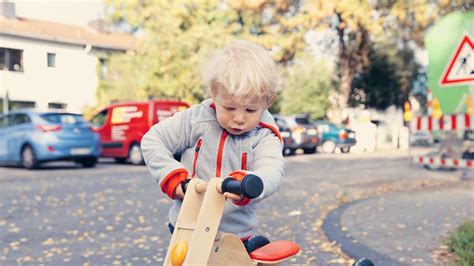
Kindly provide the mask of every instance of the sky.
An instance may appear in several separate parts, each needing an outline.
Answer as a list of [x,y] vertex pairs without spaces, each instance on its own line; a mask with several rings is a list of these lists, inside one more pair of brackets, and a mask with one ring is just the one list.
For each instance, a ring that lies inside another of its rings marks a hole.
[[16,15],[19,17],[23,17],[58,22],[67,24],[86,26],[88,21],[99,18],[103,18],[103,11],[104,7],[103,0],[9,0],[10,2],[14,2],[16,7]]

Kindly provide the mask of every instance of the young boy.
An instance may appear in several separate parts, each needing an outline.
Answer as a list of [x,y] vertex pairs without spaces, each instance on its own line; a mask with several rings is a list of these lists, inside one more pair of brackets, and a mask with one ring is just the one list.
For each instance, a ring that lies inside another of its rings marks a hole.
[[[232,199],[234,204],[226,204],[219,230],[240,236],[249,252],[269,241],[263,237],[254,237],[249,240],[252,231],[257,225],[256,210],[260,201],[272,195],[280,186],[284,170],[281,138],[274,120],[268,111],[280,88],[280,82],[275,64],[268,52],[256,44],[244,40],[237,41],[226,47],[211,60],[204,72],[204,81],[212,98],[179,113],[152,127],[148,133],[143,137],[141,147],[145,161],[152,175],[158,182],[163,192],[173,199],[174,203],[169,212],[169,228],[173,231],[182,202],[187,184],[186,179],[197,177],[206,180],[216,177],[226,178],[230,176],[239,179],[250,173],[260,176],[264,185],[263,193],[257,198],[251,200],[240,195],[225,193],[226,197]],[[181,154],[180,162],[174,159],[174,154]]]

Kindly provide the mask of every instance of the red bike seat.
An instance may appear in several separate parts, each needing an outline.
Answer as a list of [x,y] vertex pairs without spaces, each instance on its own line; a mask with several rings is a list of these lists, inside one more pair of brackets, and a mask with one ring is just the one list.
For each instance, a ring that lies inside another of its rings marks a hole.
[[263,262],[272,263],[270,262],[276,263],[294,255],[297,254],[300,248],[296,243],[290,241],[282,240],[278,240],[280,241],[275,241],[253,251],[250,255],[251,259],[256,261]]

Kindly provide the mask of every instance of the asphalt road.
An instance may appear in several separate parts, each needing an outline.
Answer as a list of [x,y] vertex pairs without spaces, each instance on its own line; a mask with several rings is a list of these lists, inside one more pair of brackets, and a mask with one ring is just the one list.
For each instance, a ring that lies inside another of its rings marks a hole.
[[[58,163],[47,165],[43,170],[29,171],[19,168],[0,168],[0,265],[18,264],[83,265],[123,264],[127,265],[160,264],[165,254],[170,235],[166,227],[168,210],[171,201],[164,196],[144,166],[121,165],[110,162],[102,162],[92,169],[83,169],[68,163]],[[298,243],[303,249],[290,263],[320,265],[348,263],[347,257],[338,252],[337,243],[328,242],[321,227],[325,215],[340,204],[393,191],[415,189],[421,186],[442,185],[459,182],[457,172],[434,172],[411,166],[406,153],[398,151],[384,151],[367,154],[299,155],[286,158],[287,166],[285,179],[281,190],[271,198],[263,202],[259,215],[260,225],[255,234],[264,234],[272,240],[287,239]]]

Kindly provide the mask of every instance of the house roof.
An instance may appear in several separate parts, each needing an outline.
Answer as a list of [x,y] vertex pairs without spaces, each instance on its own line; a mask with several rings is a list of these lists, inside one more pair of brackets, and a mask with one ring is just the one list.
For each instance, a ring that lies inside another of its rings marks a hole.
[[130,35],[119,33],[105,32],[100,32],[90,27],[82,26],[77,26],[39,20],[23,18],[10,19],[0,16],[0,34],[2,34],[50,41],[73,44],[85,45],[89,44],[94,47],[117,50],[128,50],[136,48],[137,43],[137,39]]

